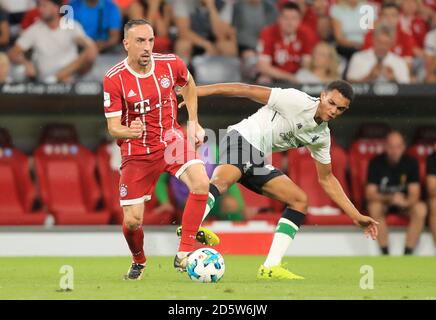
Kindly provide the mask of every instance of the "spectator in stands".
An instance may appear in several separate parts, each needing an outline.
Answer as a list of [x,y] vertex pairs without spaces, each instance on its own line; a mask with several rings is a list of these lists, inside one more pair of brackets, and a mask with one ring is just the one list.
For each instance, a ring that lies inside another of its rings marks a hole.
[[0,8],[4,10],[8,15],[8,20],[10,28],[10,38],[12,44],[20,33],[21,29],[20,24],[25,12],[35,7],[36,3],[36,0],[0,0]]
[[[419,50],[413,37],[402,29],[400,22],[400,9],[395,3],[391,2],[387,2],[382,5],[379,19],[376,23],[376,26],[382,24],[390,26],[394,31],[394,42],[391,49],[394,53],[405,58],[409,64],[412,62],[412,58]],[[362,49],[367,49],[373,46],[373,30],[367,31]]]
[[0,84],[3,84],[11,81],[10,76],[9,78],[10,68],[10,63],[8,57],[4,52],[0,52]]
[[388,230],[385,218],[386,214],[391,213],[395,213],[409,217],[409,223],[406,236],[406,240],[404,254],[412,254],[415,248],[425,224],[425,220],[427,213],[427,208],[424,202],[420,200],[421,196],[421,189],[419,181],[419,168],[417,160],[405,154],[406,146],[403,136],[398,131],[393,131],[387,135],[385,145],[385,153],[375,157],[370,162],[368,170],[368,177],[366,191],[366,196],[369,215],[379,222],[379,231],[378,242],[383,254],[389,254],[388,239]]
[[169,29],[170,29],[173,17],[172,7],[166,0],[136,0],[132,1],[126,12],[129,20],[141,19],[145,19],[150,22],[155,32],[154,52],[162,53],[171,51],[171,42],[169,36]]
[[300,10],[302,18],[302,24],[311,29],[312,30],[317,30],[318,18],[322,16],[328,16],[329,6],[329,0],[308,0],[310,1],[304,0],[277,0],[277,6],[280,11],[286,3],[292,2],[297,4]]
[[360,49],[364,41],[364,37],[367,30],[361,27],[362,11],[361,12],[363,6],[368,6],[367,1],[353,0],[344,0],[331,6],[330,14],[333,26],[333,31],[337,46],[337,51],[340,55],[349,60],[354,53]]
[[378,25],[374,33],[374,43],[372,48],[357,52],[352,57],[347,72],[347,79],[352,82],[358,83],[359,82],[394,82],[406,84],[410,82],[410,78],[409,69],[406,61],[400,56],[390,51],[390,49],[394,43],[394,29],[390,26],[382,24]]
[[312,30],[316,30],[316,33],[319,39],[326,42],[333,43],[335,39],[334,37],[333,30],[332,20],[329,14],[330,9],[330,5],[329,0],[299,0],[297,2],[300,8],[300,9],[305,8],[302,12],[304,12],[302,24],[308,27]]
[[429,32],[427,34],[425,38],[424,45],[425,58],[426,74],[426,82],[431,83],[436,83],[436,10],[433,14],[432,25],[433,29]]
[[416,44],[421,51],[422,51],[424,43],[424,39],[426,34],[428,30],[428,26],[426,22],[423,17],[419,14],[420,0],[402,0],[401,5],[400,23],[401,27],[405,32],[413,37]]
[[120,44],[120,33],[122,23],[120,10],[118,8],[111,0],[72,0],[70,4],[74,13],[74,19],[80,23],[88,36],[96,42],[99,52],[105,52]]
[[9,31],[9,26],[7,13],[0,8],[0,51],[4,51],[9,43],[10,36]]
[[[29,79],[37,78],[37,80],[48,83],[59,82],[69,82],[78,74],[82,74],[89,70],[97,54],[97,49],[93,41],[86,36],[80,24],[74,21],[68,21],[65,17],[61,18],[59,13],[62,0],[40,0],[38,3],[38,8],[40,12],[40,20],[36,22],[23,33],[9,52],[9,56],[12,62],[17,64],[24,65],[26,74]],[[23,54],[32,48],[32,61],[29,61]],[[79,47],[83,48],[81,52],[78,51]],[[71,22],[73,27],[68,27]]]
[[236,32],[229,24],[222,20],[219,14],[219,9],[214,0],[174,0],[174,7],[175,23],[178,30],[178,38],[175,45],[176,54],[180,56],[185,62],[189,63],[192,56],[205,53],[210,56],[228,56],[232,57],[237,55],[237,47]]
[[321,83],[330,82],[339,78],[338,65],[338,56],[334,47],[325,42],[319,42],[315,47],[313,51],[310,64],[308,68],[303,68],[298,71],[296,75],[296,81],[300,83]]
[[305,67],[309,65],[312,51],[318,40],[315,33],[301,23],[301,13],[297,4],[290,2],[283,5],[278,19],[276,23],[263,29],[259,38],[258,51],[259,55],[258,68],[261,75],[257,82],[264,83],[269,83],[273,81],[283,81],[296,82],[295,75],[301,66]]
[[233,25],[237,32],[237,37],[239,52],[242,61],[242,74],[248,80],[252,80],[255,78],[257,58],[256,47],[260,32],[264,27],[276,21],[277,17],[277,11],[275,6],[268,0],[242,0],[235,4],[233,12]]
[[322,15],[324,16],[319,16],[317,19],[317,24],[316,28],[318,37],[320,41],[323,41],[336,46],[335,39],[333,31],[332,19],[327,15]]
[[436,142],[434,148],[435,152],[427,158],[426,173],[427,177],[426,181],[427,189],[427,193],[429,198],[430,216],[429,223],[435,245],[436,245]]

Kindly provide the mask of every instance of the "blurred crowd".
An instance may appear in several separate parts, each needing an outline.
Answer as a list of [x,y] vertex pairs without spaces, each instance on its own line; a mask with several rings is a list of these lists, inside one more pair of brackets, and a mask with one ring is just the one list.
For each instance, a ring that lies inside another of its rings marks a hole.
[[156,37],[154,52],[174,52],[182,58],[200,83],[223,81],[242,81],[269,84],[276,82],[303,83],[321,83],[341,78],[357,83],[362,82],[431,83],[436,81],[436,0],[217,0],[0,0],[0,83],[35,81],[47,83],[100,80],[109,67],[124,58],[124,50],[122,45],[123,25],[127,20],[145,18],[153,25]]

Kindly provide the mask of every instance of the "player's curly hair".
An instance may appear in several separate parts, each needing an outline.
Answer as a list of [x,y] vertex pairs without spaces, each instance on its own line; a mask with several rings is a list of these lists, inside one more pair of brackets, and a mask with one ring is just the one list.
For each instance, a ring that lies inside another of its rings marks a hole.
[[353,101],[354,97],[354,91],[350,83],[346,81],[342,80],[337,80],[328,84],[326,90],[329,91],[335,90],[339,91],[342,95],[350,101],[350,103]]

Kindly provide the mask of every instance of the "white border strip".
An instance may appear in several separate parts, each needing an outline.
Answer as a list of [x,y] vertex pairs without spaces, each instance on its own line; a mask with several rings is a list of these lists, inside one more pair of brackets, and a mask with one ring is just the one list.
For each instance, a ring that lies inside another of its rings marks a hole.
[[202,160],[198,159],[193,159],[187,162],[176,172],[175,176],[178,180],[179,178],[189,166],[199,163],[204,164],[204,162]]
[[120,116],[122,115],[122,111],[114,111],[116,112],[111,112],[105,113],[105,116],[106,118],[110,118]]
[[140,198],[124,200],[120,200],[120,205],[122,206],[138,204],[143,203],[143,202],[151,200],[151,195],[144,195],[144,196]]

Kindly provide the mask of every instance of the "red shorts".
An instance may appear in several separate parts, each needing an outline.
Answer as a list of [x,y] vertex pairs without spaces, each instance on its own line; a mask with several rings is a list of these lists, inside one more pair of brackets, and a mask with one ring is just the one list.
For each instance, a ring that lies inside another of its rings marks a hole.
[[181,140],[169,146],[164,150],[145,156],[135,156],[123,157],[122,163],[120,169],[121,173],[119,189],[120,195],[120,206],[139,204],[150,200],[159,177],[165,171],[178,178],[179,178],[190,165],[198,163],[205,163],[197,157],[196,151],[188,152],[186,148],[186,141],[181,145]]

